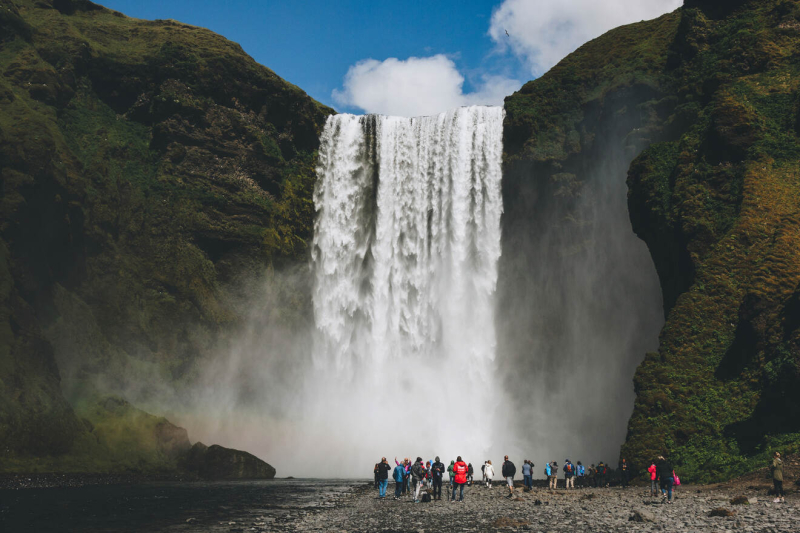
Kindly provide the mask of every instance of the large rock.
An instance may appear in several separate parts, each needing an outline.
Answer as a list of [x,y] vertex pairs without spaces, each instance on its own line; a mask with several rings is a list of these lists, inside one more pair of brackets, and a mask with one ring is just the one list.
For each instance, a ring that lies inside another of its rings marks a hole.
[[204,478],[217,480],[226,479],[274,479],[276,472],[275,468],[264,461],[247,452],[227,448],[217,445],[207,446],[198,441],[189,451],[182,465],[184,469],[195,473]]

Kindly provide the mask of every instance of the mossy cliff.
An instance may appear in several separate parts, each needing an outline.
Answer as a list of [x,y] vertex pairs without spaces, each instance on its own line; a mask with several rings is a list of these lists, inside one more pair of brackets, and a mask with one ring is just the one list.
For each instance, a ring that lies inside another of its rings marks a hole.
[[[0,206],[0,448],[7,454],[54,456],[69,454],[90,431],[61,393],[78,405],[81,397],[128,388],[132,382],[179,382],[190,379],[198,359],[238,326],[243,316],[237,305],[244,279],[290,262],[305,262],[313,215],[312,193],[318,133],[331,111],[247,56],[240,46],[206,30],[172,21],[137,21],[84,0],[9,0],[0,4],[0,173],[3,179]],[[290,286],[281,292],[276,315],[298,322],[305,318],[308,291]]]
[[584,187],[593,161],[602,156],[597,147],[617,146],[633,159],[628,171],[628,207],[634,231],[647,243],[660,278],[667,320],[657,353],[647,353],[634,378],[636,400],[622,454],[641,467],[659,453],[668,453],[689,480],[714,480],[742,473],[760,464],[772,450],[796,450],[800,444],[800,139],[800,2],[793,0],[726,1],[688,0],[682,9],[654,20],[619,28],[581,47],[543,77],[528,84],[506,100],[505,161],[505,197],[509,223],[525,215],[513,206],[524,198],[558,205],[567,234],[577,241],[583,228],[569,220],[574,191]]

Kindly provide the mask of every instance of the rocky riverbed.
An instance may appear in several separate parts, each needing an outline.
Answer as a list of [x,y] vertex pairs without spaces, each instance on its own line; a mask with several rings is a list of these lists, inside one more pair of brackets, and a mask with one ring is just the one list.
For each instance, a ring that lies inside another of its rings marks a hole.
[[[527,493],[517,489],[513,498],[508,497],[507,488],[498,484],[491,488],[476,485],[466,490],[464,502],[454,503],[445,500],[416,504],[407,498],[395,501],[390,494],[385,500],[377,500],[377,489],[363,487],[341,500],[337,506],[301,517],[293,524],[284,524],[285,528],[297,531],[336,531],[359,532],[384,531],[538,531],[542,532],[609,531],[714,531],[779,532],[800,531],[800,498],[791,493],[784,504],[775,504],[761,485],[751,489],[733,486],[694,487],[684,486],[677,489],[674,505],[663,504],[660,498],[651,498],[646,487],[563,490],[551,491],[539,488]],[[737,496],[744,496],[744,504],[732,504],[731,500]]]
[[787,503],[775,504],[767,493],[769,485],[763,475],[754,475],[720,485],[678,487],[673,505],[661,504],[661,498],[651,498],[647,487],[560,490],[552,491],[539,487],[527,493],[518,488],[511,499],[505,486],[498,483],[492,488],[476,485],[466,488],[464,503],[451,503],[446,500],[415,504],[408,498],[392,499],[394,484],[390,483],[387,499],[379,500],[371,482],[347,480],[294,480],[207,482],[166,482],[91,484],[76,487],[73,483],[62,483],[36,489],[33,481],[10,488],[0,488],[0,531],[45,533],[69,531],[73,533],[126,532],[239,533],[331,531],[340,532],[530,531],[549,532],[685,531],[778,532],[800,531],[800,497],[794,484],[788,483]]

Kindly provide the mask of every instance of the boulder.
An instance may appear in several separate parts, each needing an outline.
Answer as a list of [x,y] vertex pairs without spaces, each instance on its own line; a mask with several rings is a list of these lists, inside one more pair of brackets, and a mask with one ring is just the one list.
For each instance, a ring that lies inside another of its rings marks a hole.
[[207,446],[200,442],[196,442],[188,452],[181,465],[185,470],[195,473],[203,478],[212,480],[233,479],[271,479],[275,478],[276,470],[271,465],[249,453],[243,451],[226,448],[218,445]]
[[651,513],[646,511],[640,510],[634,510],[632,515],[630,516],[629,521],[640,522],[655,522],[655,516]]

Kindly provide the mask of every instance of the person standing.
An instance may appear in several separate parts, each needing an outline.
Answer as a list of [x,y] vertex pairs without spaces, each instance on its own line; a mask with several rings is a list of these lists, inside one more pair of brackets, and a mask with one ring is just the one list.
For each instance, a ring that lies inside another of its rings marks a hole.
[[413,465],[411,469],[412,482],[414,491],[414,503],[420,503],[419,495],[424,484],[425,474],[425,470],[422,458],[418,457]]
[[408,490],[410,462],[408,458],[404,458],[403,462],[399,462],[395,456],[395,461],[396,465],[403,467],[404,477],[403,476],[402,494],[405,495]]
[[451,489],[454,488],[454,475],[455,477],[454,469],[455,461],[450,460],[452,461],[451,462],[447,469],[449,477],[449,484]]
[[655,497],[658,493],[657,482],[656,465],[654,460],[648,469],[650,475],[651,485],[651,497]]
[[513,496],[514,481],[514,477],[516,473],[516,468],[514,464],[509,459],[507,455],[504,458],[504,462],[502,466],[502,474],[506,481],[508,485],[509,491],[509,496]]
[[674,481],[673,474],[673,467],[663,456],[659,456],[656,466],[656,473],[662,493],[662,498],[666,498],[666,500],[662,500],[669,504],[673,504],[673,485]]
[[577,485],[582,488],[586,487],[585,486],[586,474],[586,470],[584,466],[581,461],[577,461]]
[[376,467],[376,478],[378,482],[379,490],[379,498],[383,499],[386,495],[386,492],[388,484],[388,474],[391,469],[390,465],[388,464],[387,460],[384,456],[381,461]]
[[461,456],[458,456],[456,461],[453,465],[454,479],[454,483],[452,493],[452,501],[456,502],[456,492],[459,488],[459,501],[463,501],[463,491],[467,481],[468,465],[462,460]]
[[425,469],[425,486],[429,488],[432,487],[431,469],[432,461],[430,461],[430,460],[426,462]]
[[774,503],[781,503],[785,502],[785,495],[783,487],[783,466],[780,453],[775,451],[771,467],[772,472],[775,495]]
[[484,473],[487,488],[492,488],[493,477],[495,474],[493,466],[491,460],[487,460],[487,463],[485,464]]
[[474,471],[473,467],[471,463],[468,463],[468,486],[472,486],[473,481]]
[[482,482],[486,483],[486,477],[485,470],[487,462],[486,460],[482,466],[481,465],[482,477]]
[[627,488],[629,480],[629,476],[630,472],[628,463],[627,463],[625,458],[622,458],[618,466],[618,468],[620,479],[620,483],[623,489]]
[[553,490],[557,489],[557,481],[558,465],[556,461],[552,461],[549,466],[550,466],[550,472],[548,476],[549,484],[549,489]]
[[396,484],[395,487],[395,495],[394,497],[396,500],[401,498],[401,496],[405,491],[405,465],[403,464],[397,463],[397,465],[394,469],[393,474],[393,478]]
[[445,466],[440,460],[439,456],[436,456],[435,461],[431,467],[431,474],[433,486],[433,496],[435,500],[441,500],[442,485]]
[[523,464],[522,469],[523,478],[524,482],[524,486],[526,490],[532,490],[532,471],[533,465],[530,461],[526,459]]
[[606,485],[606,467],[604,462],[600,461],[596,468],[596,476],[597,484],[600,488],[604,488]]
[[574,488],[575,466],[571,463],[569,459],[566,459],[563,469],[565,474],[565,488],[567,489]]
[[591,464],[588,473],[589,480],[591,484],[594,488],[597,488],[597,470],[595,464]]
[[380,463],[376,463],[374,466],[374,472],[373,470],[374,476],[374,488],[378,489],[379,485],[379,479],[378,475],[379,467]]

